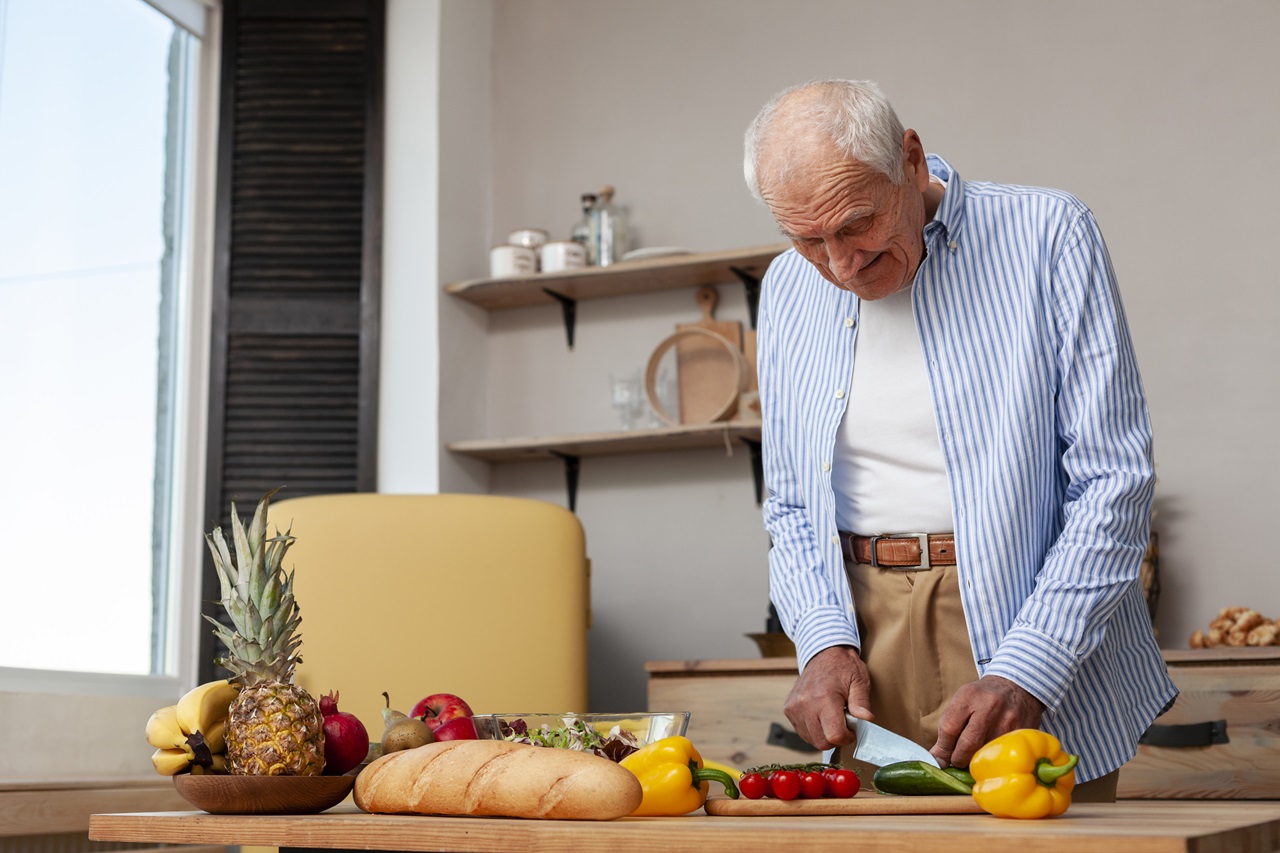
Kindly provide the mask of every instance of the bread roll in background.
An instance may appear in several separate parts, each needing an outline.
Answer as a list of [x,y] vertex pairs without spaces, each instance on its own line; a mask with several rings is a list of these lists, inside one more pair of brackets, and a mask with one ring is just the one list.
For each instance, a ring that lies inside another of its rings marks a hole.
[[534,746],[494,740],[455,740],[438,742],[382,756],[360,772],[355,782],[354,799],[358,808],[371,813],[494,816],[559,819],[607,820],[630,815],[639,805],[643,796],[639,780],[628,770],[601,756],[567,749]]

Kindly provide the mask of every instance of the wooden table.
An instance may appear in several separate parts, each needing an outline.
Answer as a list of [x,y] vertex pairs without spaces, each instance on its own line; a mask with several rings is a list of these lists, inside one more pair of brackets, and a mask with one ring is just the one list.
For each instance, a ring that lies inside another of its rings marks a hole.
[[1280,850],[1280,802],[1132,801],[1111,804],[1075,804],[1060,818],[1035,821],[1004,820],[985,815],[774,817],[712,817],[700,811],[678,818],[627,818],[608,822],[376,815],[364,814],[348,803],[316,816],[217,816],[199,812],[100,814],[91,817],[91,840],[157,843],[277,846],[283,848],[412,851],[597,851],[601,853],[694,849],[731,851],[735,853],[849,849],[858,851],[935,849],[955,853],[1120,851],[1126,853],[1265,851]]

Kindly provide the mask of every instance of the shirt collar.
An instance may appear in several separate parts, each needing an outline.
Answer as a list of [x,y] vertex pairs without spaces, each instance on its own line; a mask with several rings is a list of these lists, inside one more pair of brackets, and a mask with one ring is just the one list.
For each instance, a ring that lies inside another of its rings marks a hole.
[[929,173],[945,182],[946,190],[932,221],[925,228],[927,233],[931,228],[940,227],[950,239],[958,234],[963,216],[964,184],[960,176],[946,160],[935,154],[927,154],[926,159]]

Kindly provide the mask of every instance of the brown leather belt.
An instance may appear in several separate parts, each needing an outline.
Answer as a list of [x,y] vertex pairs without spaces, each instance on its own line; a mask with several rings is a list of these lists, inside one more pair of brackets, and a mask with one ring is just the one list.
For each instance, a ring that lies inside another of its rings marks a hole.
[[955,565],[957,561],[953,534],[934,534],[914,533],[882,535],[867,537],[841,531],[839,535],[844,556],[854,562],[889,569],[912,570],[923,570],[939,565]]

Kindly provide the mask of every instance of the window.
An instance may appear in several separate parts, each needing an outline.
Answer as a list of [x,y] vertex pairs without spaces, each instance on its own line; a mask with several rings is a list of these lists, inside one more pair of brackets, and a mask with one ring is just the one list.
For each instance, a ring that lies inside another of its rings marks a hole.
[[[195,127],[201,44],[198,38],[143,0],[0,0],[0,689],[12,688],[31,672],[126,675],[150,679],[173,677],[180,669],[183,593],[197,578],[190,504],[200,489],[185,475],[198,420],[189,414],[203,387],[192,388],[193,358],[205,321],[192,260]],[[178,0],[184,13],[204,11],[191,0]]]

